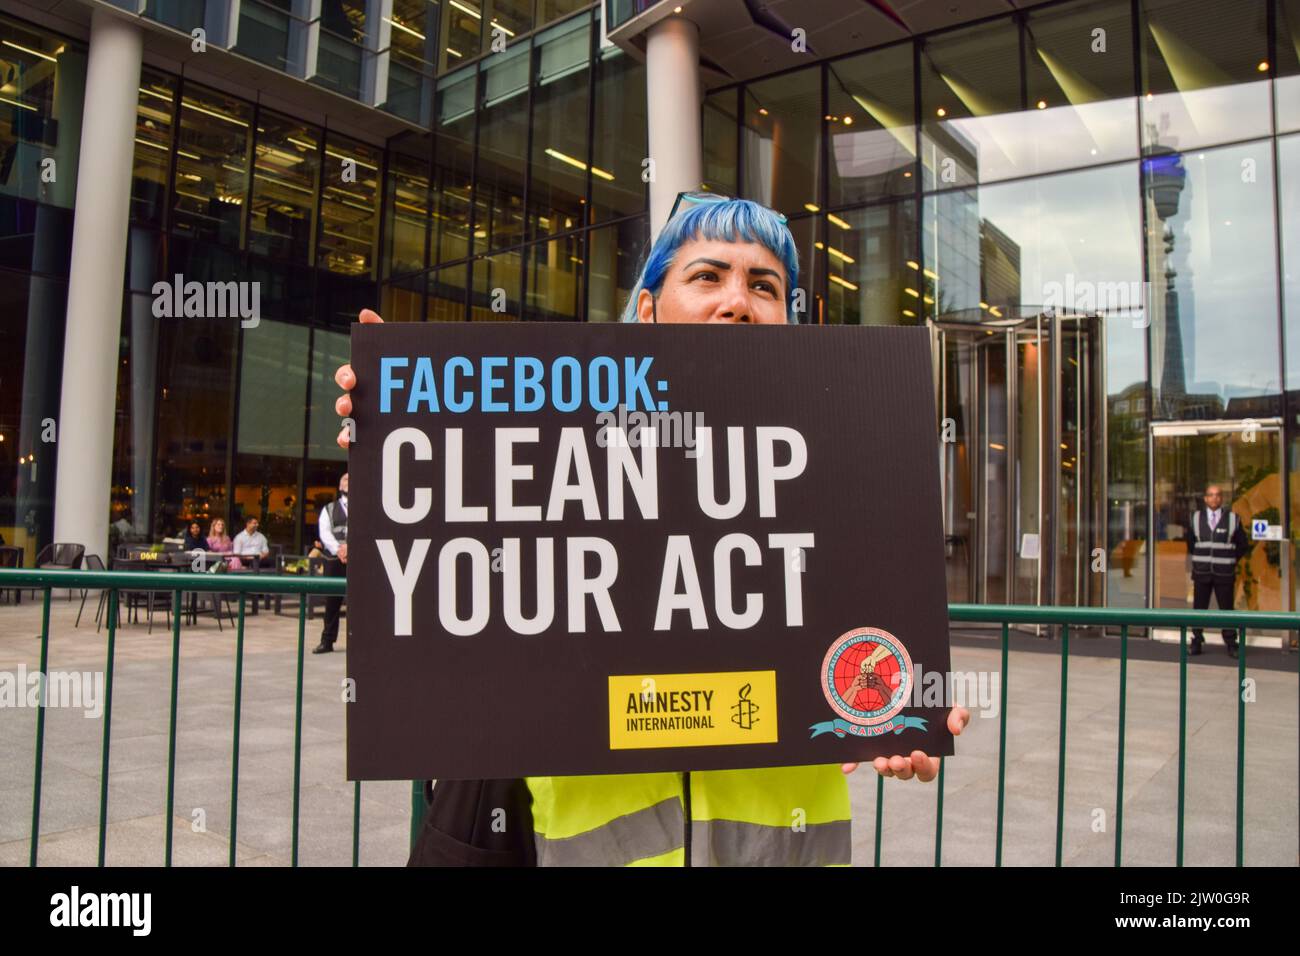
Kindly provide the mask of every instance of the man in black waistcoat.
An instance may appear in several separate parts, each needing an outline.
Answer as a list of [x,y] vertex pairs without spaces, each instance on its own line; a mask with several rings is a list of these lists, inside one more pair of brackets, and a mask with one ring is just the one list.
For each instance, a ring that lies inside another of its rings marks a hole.
[[[337,496],[321,512],[318,525],[318,535],[327,555],[324,571],[325,575],[335,577],[346,577],[347,548],[348,476],[345,472],[340,479]],[[320,643],[313,649],[312,654],[330,653],[337,638],[342,597],[331,595],[325,599],[324,622]]]
[[[1249,542],[1238,518],[1231,509],[1223,507],[1221,489],[1216,485],[1208,485],[1204,495],[1204,507],[1197,510],[1191,517],[1186,539],[1191,558],[1195,609],[1209,609],[1211,592],[1221,610],[1233,609],[1237,563],[1249,550]],[[1237,632],[1233,629],[1223,629],[1222,634],[1227,653],[1234,658],[1237,653]],[[1202,629],[1194,628],[1189,654],[1200,654],[1204,641]]]

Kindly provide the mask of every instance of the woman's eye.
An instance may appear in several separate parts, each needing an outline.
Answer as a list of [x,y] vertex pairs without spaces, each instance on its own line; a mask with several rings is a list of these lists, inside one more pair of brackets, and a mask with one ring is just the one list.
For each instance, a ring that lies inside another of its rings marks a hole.
[[690,281],[695,281],[701,279],[706,279],[710,281],[717,281],[718,277],[716,272],[710,271],[703,271],[693,275]]
[[770,282],[766,281],[759,281],[754,283],[753,287],[757,290],[769,293],[770,294],[775,297],[777,293],[775,286]]

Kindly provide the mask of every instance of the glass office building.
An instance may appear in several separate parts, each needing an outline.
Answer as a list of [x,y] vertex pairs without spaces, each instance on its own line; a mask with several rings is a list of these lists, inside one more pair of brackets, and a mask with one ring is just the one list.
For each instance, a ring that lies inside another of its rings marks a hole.
[[[700,184],[783,211],[799,245],[807,323],[922,325],[932,334],[950,600],[1178,607],[1190,603],[1182,532],[1206,482],[1218,482],[1237,513],[1280,530],[1282,540],[1256,540],[1240,569],[1239,606],[1295,609],[1300,494],[1300,0],[1061,0],[970,22],[836,30],[839,44],[764,68],[761,42],[740,77],[710,36],[724,0],[697,0],[680,14],[700,20]],[[332,372],[346,358],[348,326],[364,306],[392,321],[617,321],[652,230],[647,62],[641,46],[605,42],[601,6],[560,0],[342,0],[313,5],[292,0],[121,0],[145,37],[136,111],[114,410],[107,540],[86,542],[89,553],[175,534],[188,519],[260,517],[271,541],[303,550],[342,470]],[[79,162],[97,143],[84,141],[90,30],[62,30],[4,0],[0,44],[0,535],[30,552],[55,539],[57,441],[66,353],[83,345],[67,333]],[[156,284],[257,282],[260,319],[158,316]],[[302,88],[317,106],[296,110],[287,91]],[[619,4],[622,24],[653,6]],[[826,0],[827,18],[861,6]]]

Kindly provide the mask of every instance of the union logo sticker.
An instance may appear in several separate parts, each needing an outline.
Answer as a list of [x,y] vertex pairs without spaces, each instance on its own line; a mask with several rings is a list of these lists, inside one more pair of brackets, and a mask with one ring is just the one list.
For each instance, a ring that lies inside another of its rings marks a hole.
[[837,736],[875,737],[890,733],[898,734],[908,729],[926,730],[926,719],[899,715],[911,695],[914,678],[912,661],[904,644],[890,633],[879,628],[861,627],[846,632],[831,645],[823,661],[820,674],[823,691],[832,710],[838,715],[834,720],[817,723],[811,726],[812,738],[824,733],[833,733]]

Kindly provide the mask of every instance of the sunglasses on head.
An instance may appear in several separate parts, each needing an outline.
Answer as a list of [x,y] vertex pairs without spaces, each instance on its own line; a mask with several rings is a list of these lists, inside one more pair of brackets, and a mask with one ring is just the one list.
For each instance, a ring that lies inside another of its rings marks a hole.
[[[735,197],[731,197],[724,195],[706,191],[685,191],[678,193],[668,219],[673,219],[678,213],[694,206],[720,202],[732,201]],[[769,209],[783,225],[787,223],[787,217],[782,213]]]

